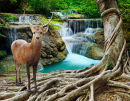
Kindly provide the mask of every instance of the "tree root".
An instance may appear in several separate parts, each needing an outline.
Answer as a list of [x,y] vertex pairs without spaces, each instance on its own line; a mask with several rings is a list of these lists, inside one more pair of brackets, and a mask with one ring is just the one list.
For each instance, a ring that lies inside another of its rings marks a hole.
[[[98,91],[104,86],[115,87],[119,89],[117,90],[111,90],[107,92],[113,92],[117,94],[118,95],[117,99],[120,101],[120,96],[122,99],[126,97],[127,101],[130,100],[130,92],[126,92],[130,90],[130,66],[128,52],[126,55],[126,51],[125,49],[126,45],[126,41],[122,38],[123,43],[119,48],[119,44],[116,48],[116,43],[115,41],[119,36],[118,32],[119,33],[120,33],[122,29],[118,29],[121,28],[122,21],[122,18],[119,11],[115,8],[110,8],[102,13],[101,16],[103,17],[110,13],[112,13],[116,14],[120,18],[118,23],[114,30],[110,35],[108,39],[104,41],[106,41],[106,49],[103,57],[101,61],[95,66],[91,65],[91,68],[88,69],[87,67],[81,70],[72,70],[74,71],[66,70],[56,71],[49,73],[43,75],[43,77],[37,79],[37,84],[39,92],[35,92],[34,90],[34,86],[32,85],[33,81],[31,81],[31,86],[32,92],[27,92],[26,89],[27,89],[26,85],[20,89],[18,93],[9,94],[5,95],[0,95],[0,100],[13,101],[25,101],[23,100],[32,101],[89,101],[94,101],[94,93]],[[110,53],[116,55],[116,60],[112,59],[115,63],[111,69],[107,70],[106,59],[107,61],[107,55]],[[111,53],[113,49],[117,49],[119,51],[118,54]],[[97,0],[99,4],[100,3],[105,1],[104,0]],[[126,80],[126,82],[123,82],[122,78]],[[121,89],[125,89],[123,91],[119,90]]]

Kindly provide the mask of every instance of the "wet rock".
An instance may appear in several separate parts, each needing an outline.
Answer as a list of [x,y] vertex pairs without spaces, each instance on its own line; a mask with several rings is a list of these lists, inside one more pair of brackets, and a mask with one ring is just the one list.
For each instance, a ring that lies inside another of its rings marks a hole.
[[[94,35],[91,36],[91,38],[95,40],[95,44],[92,45],[91,47],[88,47],[87,51],[85,56],[89,57],[89,58],[92,58],[92,59],[98,59],[98,60],[102,59],[104,53],[104,29],[99,29]],[[90,36],[89,37],[90,37]]]
[[88,48],[85,56],[90,58],[99,60],[102,59],[104,53],[103,48],[104,47],[98,44],[93,44],[92,46]]
[[72,15],[68,15],[68,19],[80,19],[85,18],[85,15],[81,14],[70,14]]
[[104,45],[104,29],[99,29],[92,37],[95,41],[97,44]]

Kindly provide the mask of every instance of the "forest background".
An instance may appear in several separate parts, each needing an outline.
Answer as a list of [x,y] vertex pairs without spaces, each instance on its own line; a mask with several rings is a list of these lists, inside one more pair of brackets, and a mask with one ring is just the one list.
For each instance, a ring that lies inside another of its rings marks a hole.
[[[0,12],[5,13],[19,13],[23,14],[23,10],[27,11],[26,12],[26,13],[37,14],[41,14],[48,18],[50,18],[51,14],[50,12],[55,11],[61,11],[63,13],[67,11],[69,11],[66,13],[71,14],[70,11],[70,10],[74,10],[80,14],[82,14],[86,16],[86,18],[101,18],[101,15],[99,9],[98,9],[96,4],[96,0],[0,0]],[[126,46],[128,50],[129,54],[130,54],[130,21],[130,0],[118,0],[118,4],[120,12],[122,13],[123,19],[123,33],[125,38],[127,42],[127,44]],[[54,17],[53,18],[54,20]]]
[[[100,17],[100,13],[98,9],[96,4],[96,0],[0,0],[1,4],[0,2],[0,12],[4,12],[19,13],[23,13],[23,10],[25,10],[29,12],[30,13],[39,13],[45,15],[47,17],[49,17],[51,14],[49,12],[57,10],[61,10],[76,9],[77,12],[81,14],[83,14],[88,18],[98,18]],[[119,8],[123,16],[123,19],[126,19],[124,20],[129,21],[130,19],[130,0],[121,0],[117,1],[119,2]]]

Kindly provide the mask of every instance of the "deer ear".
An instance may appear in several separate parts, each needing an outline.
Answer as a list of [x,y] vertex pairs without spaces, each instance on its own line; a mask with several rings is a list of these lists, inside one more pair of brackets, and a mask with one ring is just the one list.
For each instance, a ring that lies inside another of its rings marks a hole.
[[43,33],[46,33],[48,31],[48,27],[44,27],[43,29]]

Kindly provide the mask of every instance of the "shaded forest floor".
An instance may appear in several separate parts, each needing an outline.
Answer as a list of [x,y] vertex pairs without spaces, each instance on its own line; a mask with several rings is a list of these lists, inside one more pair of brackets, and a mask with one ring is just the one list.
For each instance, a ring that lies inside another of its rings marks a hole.
[[[15,72],[1,72],[0,75],[0,93],[8,93],[19,92],[22,88],[26,86],[28,81],[27,78],[27,74],[25,73],[21,73],[22,77],[22,82],[24,83],[18,86],[15,85]],[[95,93],[95,101],[117,101],[118,98],[119,100],[118,95],[115,94],[110,92],[111,91],[115,90],[119,89],[117,90],[122,90],[123,92],[123,89],[122,88],[112,87],[105,85],[107,86],[103,86],[100,90],[98,89]],[[37,79],[38,79],[44,76],[48,76],[50,74],[48,73],[37,73]],[[123,98],[123,101],[128,101],[127,98]],[[126,80],[121,80],[121,82],[125,82]],[[32,82],[33,85],[33,79],[31,79]],[[31,74],[31,78],[32,78],[32,72]],[[128,81],[126,82],[130,82],[130,81]]]

